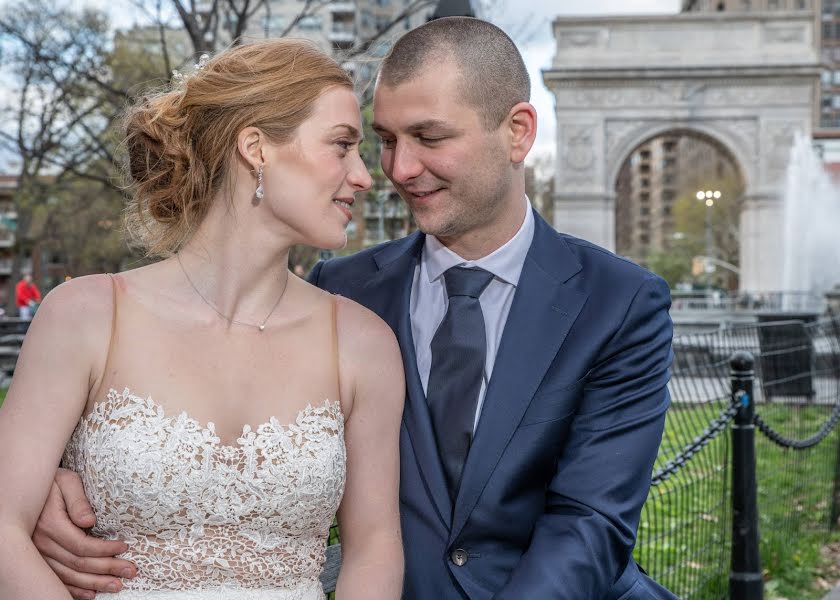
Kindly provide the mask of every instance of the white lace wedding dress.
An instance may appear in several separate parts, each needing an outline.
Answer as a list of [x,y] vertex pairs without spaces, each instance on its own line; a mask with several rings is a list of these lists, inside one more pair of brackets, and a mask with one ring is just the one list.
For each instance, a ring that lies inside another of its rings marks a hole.
[[329,527],[344,491],[346,458],[340,403],[330,401],[301,410],[295,422],[284,426],[273,419],[252,430],[246,425],[235,446],[221,445],[212,423],[203,426],[185,414],[169,415],[151,399],[111,389],[76,428],[65,450],[63,465],[79,473],[98,520],[92,534],[109,539],[123,539],[130,547],[122,557],[138,565],[138,577],[124,581],[123,592],[96,596],[124,600],[310,600],[325,598],[319,581]]

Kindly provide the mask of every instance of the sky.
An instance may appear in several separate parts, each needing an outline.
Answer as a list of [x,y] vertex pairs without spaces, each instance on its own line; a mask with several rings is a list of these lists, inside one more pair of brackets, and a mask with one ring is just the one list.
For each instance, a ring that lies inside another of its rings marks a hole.
[[[521,50],[532,80],[532,101],[538,113],[538,134],[535,146],[530,155],[532,160],[542,156],[555,154],[554,100],[543,84],[541,70],[550,66],[555,50],[551,24],[555,17],[565,16],[632,14],[663,14],[679,12],[680,0],[484,0],[488,10],[482,16],[498,25],[511,35]],[[115,7],[113,0],[86,0],[87,4],[104,8]],[[120,0],[115,4],[122,4],[128,0]],[[118,13],[115,20],[120,21]]]

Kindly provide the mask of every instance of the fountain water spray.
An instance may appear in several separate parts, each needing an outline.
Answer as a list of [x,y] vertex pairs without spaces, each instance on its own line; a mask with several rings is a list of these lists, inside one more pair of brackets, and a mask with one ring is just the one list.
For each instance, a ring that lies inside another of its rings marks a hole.
[[783,245],[783,289],[787,292],[806,293],[821,299],[824,293],[840,283],[840,184],[833,182],[813,148],[810,139],[797,133],[791,152],[787,173],[783,207],[784,228]]

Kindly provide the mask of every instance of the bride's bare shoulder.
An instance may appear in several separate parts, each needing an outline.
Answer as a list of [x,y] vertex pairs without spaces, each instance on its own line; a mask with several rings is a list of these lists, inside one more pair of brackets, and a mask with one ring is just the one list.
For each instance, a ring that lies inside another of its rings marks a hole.
[[112,278],[104,273],[73,278],[52,289],[45,297],[37,312],[42,318],[47,317],[65,319],[72,319],[76,326],[108,316],[109,323],[113,307]]
[[44,298],[36,313],[28,330],[26,338],[30,345],[38,346],[42,341],[73,339],[74,354],[78,357],[87,357],[92,360],[101,354],[102,348],[106,347],[110,337],[113,309],[113,296],[111,279],[105,273],[74,278],[61,284],[50,291]]

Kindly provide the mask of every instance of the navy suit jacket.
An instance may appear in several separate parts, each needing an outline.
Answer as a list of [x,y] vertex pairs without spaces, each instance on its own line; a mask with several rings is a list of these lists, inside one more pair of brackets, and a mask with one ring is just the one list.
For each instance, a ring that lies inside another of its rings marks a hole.
[[[647,495],[669,401],[667,386],[671,356],[670,293],[665,281],[638,266],[588,242],[555,232],[537,213],[535,231],[504,330],[455,504],[450,500],[417,367],[409,314],[410,291],[425,237],[421,233],[316,265],[309,279],[322,288],[354,300],[374,311],[395,330],[404,360],[407,394],[400,439],[401,465],[400,502],[406,565],[404,598],[412,599],[548,599],[591,600],[674,599],[673,595],[642,574],[632,557],[640,512]],[[465,560],[452,560],[456,549]]]

